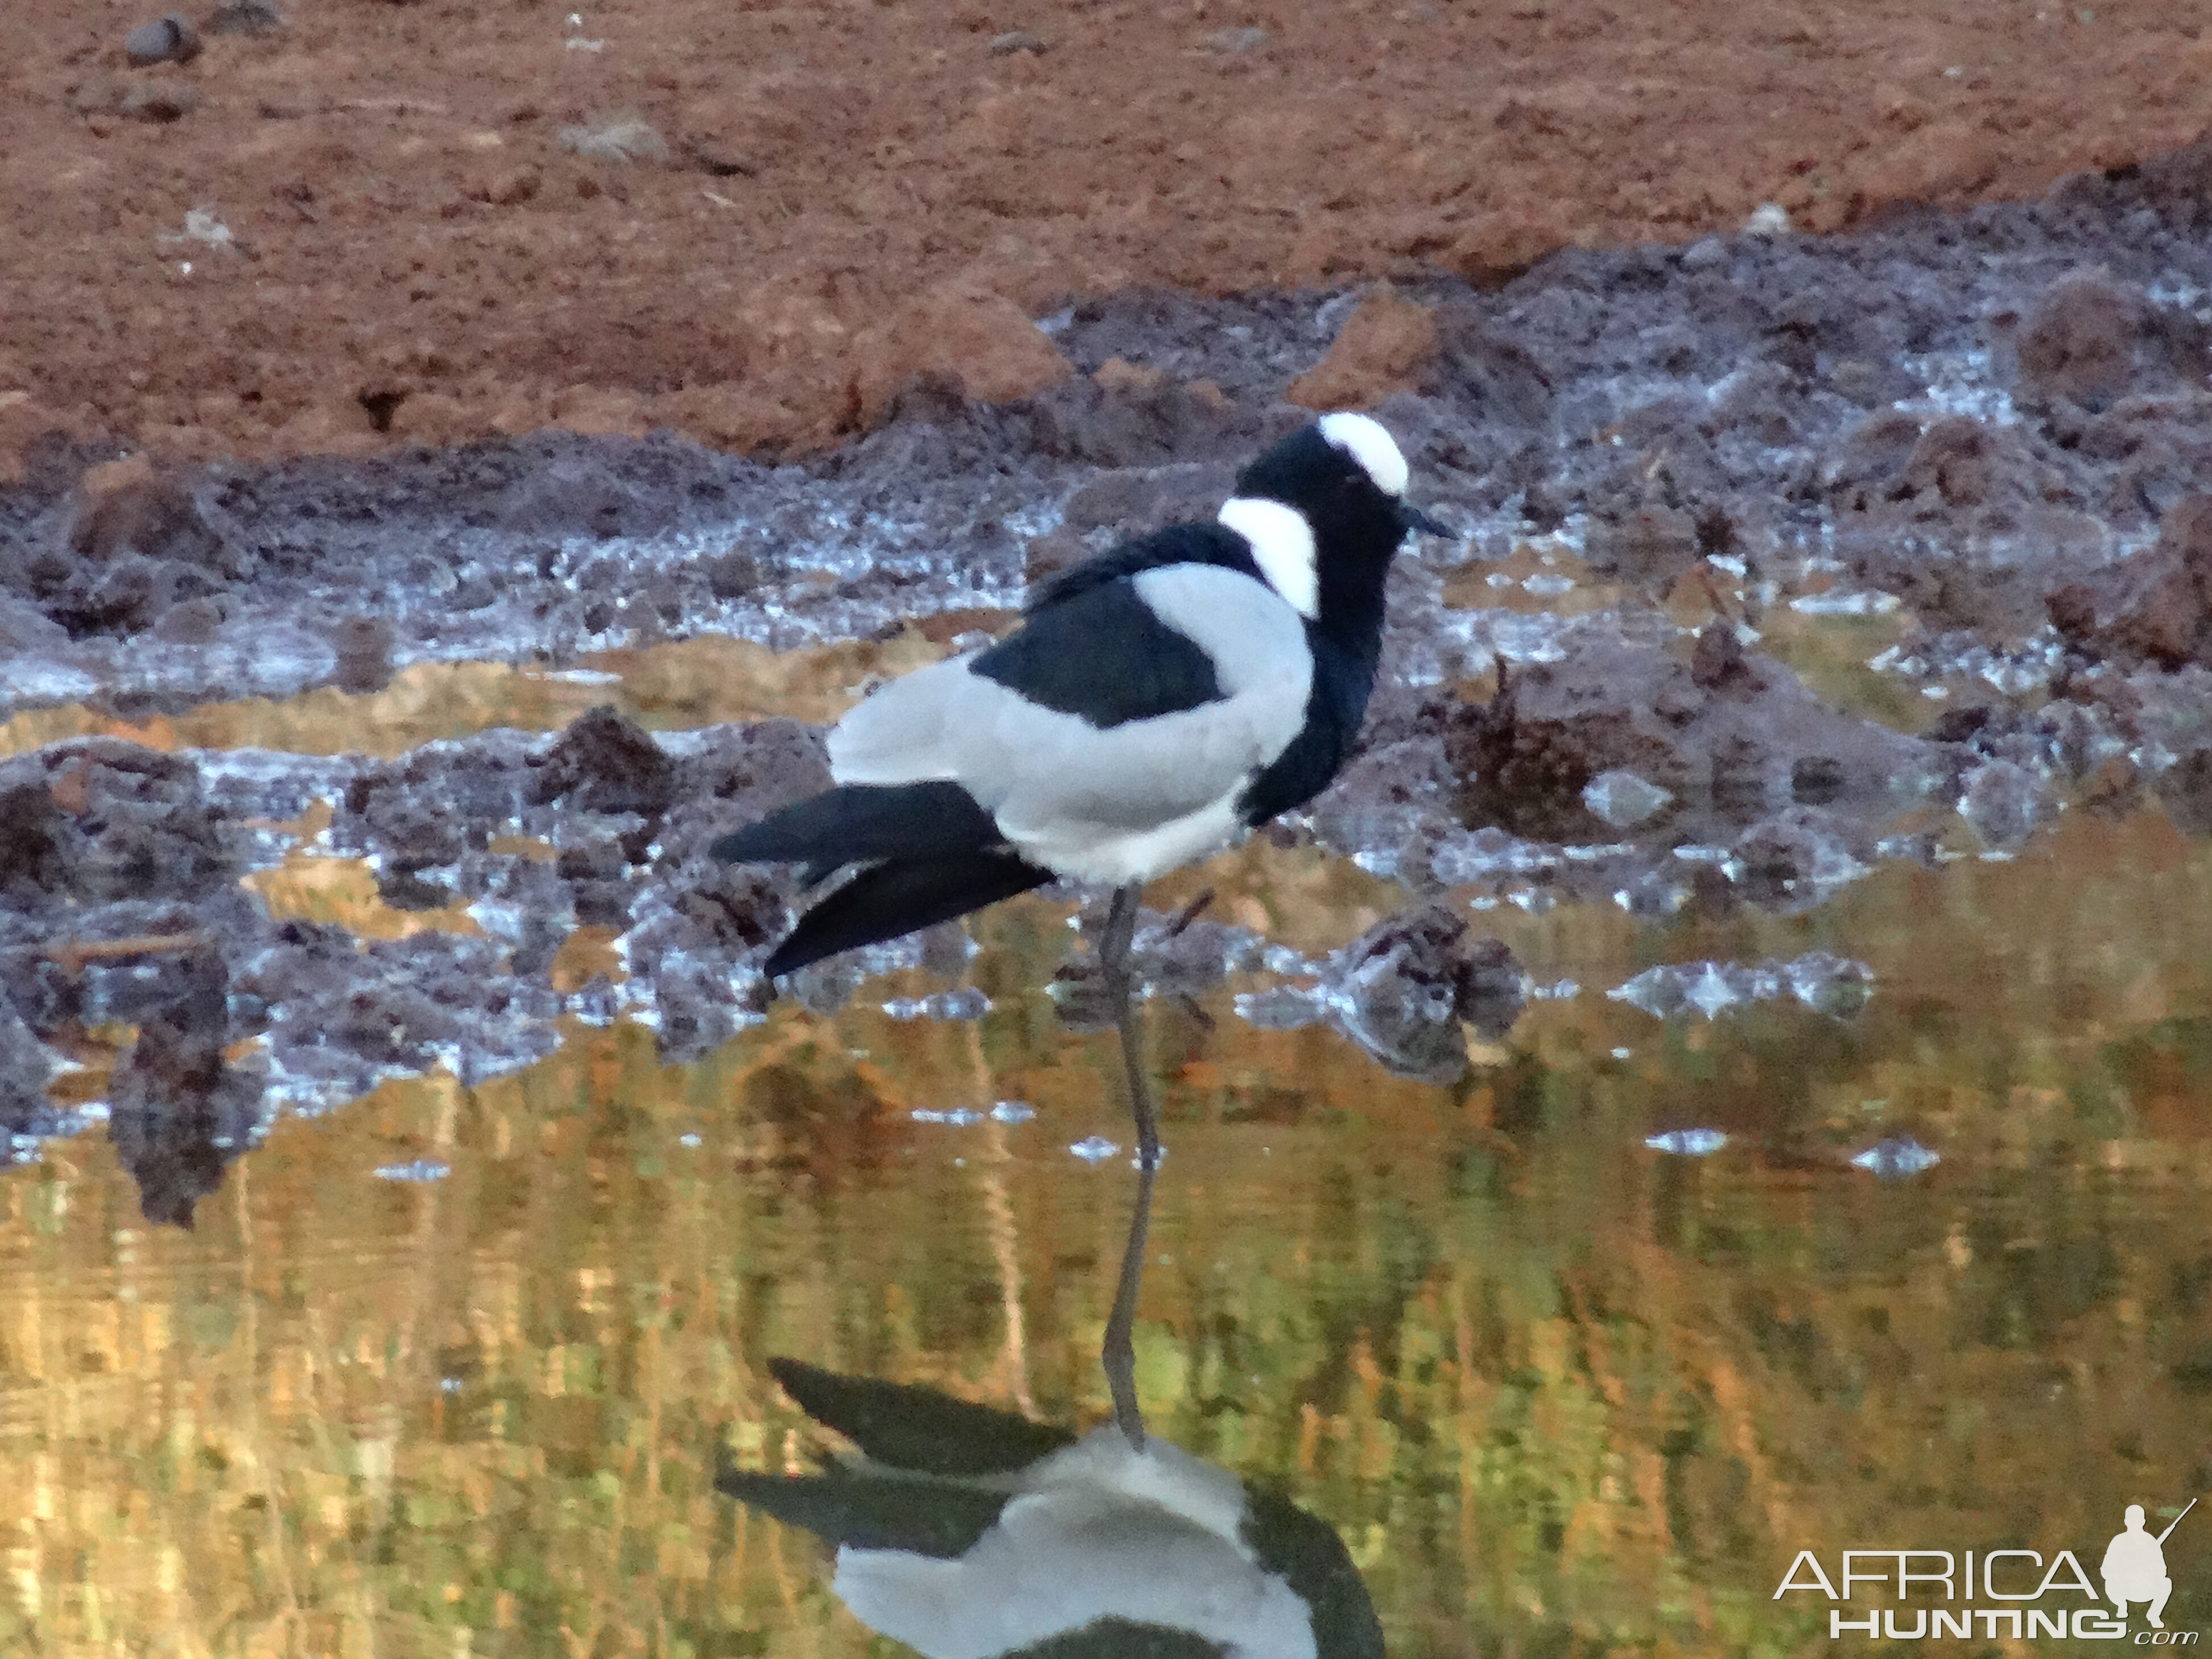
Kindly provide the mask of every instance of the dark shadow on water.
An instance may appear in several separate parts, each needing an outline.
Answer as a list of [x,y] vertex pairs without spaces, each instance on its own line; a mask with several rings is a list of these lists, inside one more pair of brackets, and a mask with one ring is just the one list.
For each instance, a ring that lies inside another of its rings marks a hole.
[[229,1033],[228,975],[222,956],[210,948],[191,952],[179,962],[183,993],[143,1016],[137,1040],[118,1070],[112,1086],[110,1132],[119,1158],[138,1182],[142,1210],[150,1222],[191,1227],[196,1205],[221,1187],[227,1165],[252,1143],[262,1089],[258,1079],[228,1064],[223,1052]]

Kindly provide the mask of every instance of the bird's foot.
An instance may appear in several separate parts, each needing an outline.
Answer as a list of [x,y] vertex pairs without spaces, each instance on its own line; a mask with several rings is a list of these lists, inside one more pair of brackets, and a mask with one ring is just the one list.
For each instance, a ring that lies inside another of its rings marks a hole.
[[1208,886],[1176,914],[1164,931],[1163,938],[1169,940],[1177,938],[1211,906],[1215,897],[1215,890]]

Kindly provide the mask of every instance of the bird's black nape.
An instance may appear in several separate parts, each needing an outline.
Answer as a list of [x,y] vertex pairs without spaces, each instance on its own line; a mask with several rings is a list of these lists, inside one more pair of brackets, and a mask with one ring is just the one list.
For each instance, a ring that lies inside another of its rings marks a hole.
[[764,963],[763,970],[772,978],[787,975],[839,951],[891,939],[1047,884],[1053,875],[1008,850],[970,850],[898,858],[868,866],[803,914],[791,933]]

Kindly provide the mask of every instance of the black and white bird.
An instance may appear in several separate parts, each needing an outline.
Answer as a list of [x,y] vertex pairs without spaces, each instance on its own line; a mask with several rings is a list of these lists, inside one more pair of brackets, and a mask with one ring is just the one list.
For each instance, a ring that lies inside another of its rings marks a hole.
[[951,1397],[934,1389],[846,1376],[787,1358],[770,1358],[768,1368],[810,1417],[849,1438],[859,1450],[814,1474],[788,1475],[724,1470],[714,1482],[723,1493],[820,1537],[837,1550],[832,1590],[864,1624],[935,1659],[1127,1659],[1138,1655],[1188,1659],[1380,1659],[1385,1648],[1372,1600],[1340,1538],[1325,1522],[1279,1495],[1156,1438],[1137,1449],[1109,1425],[1086,1436]]
[[1228,846],[1255,827],[1312,799],[1334,778],[1353,748],[1377,669],[1389,562],[1408,533],[1443,528],[1406,501],[1407,462],[1387,430],[1370,416],[1339,411],[1286,436],[1244,469],[1214,522],[1185,522],[1133,539],[1054,576],[1036,589],[1017,632],[989,647],[921,669],[884,685],[845,715],[828,738],[834,788],[719,841],[710,850],[726,862],[799,862],[810,887],[850,866],[855,873],[809,908],[764,964],[770,976],[785,975],[838,951],[898,936],[1063,878],[1117,890],[1100,959],[1126,953],[1141,884]]

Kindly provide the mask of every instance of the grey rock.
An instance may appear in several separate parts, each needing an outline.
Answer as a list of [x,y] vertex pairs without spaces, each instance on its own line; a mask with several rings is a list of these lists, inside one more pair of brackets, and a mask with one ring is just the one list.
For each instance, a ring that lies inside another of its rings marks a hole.
[[133,66],[142,68],[165,62],[186,63],[198,56],[202,49],[199,32],[191,20],[180,13],[171,13],[134,29],[125,40],[125,56]]

